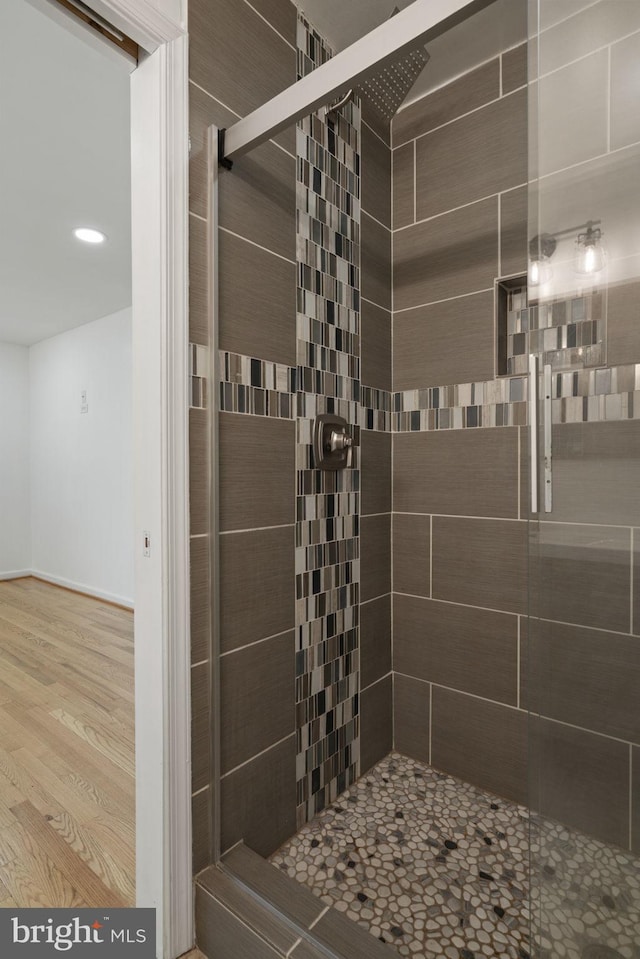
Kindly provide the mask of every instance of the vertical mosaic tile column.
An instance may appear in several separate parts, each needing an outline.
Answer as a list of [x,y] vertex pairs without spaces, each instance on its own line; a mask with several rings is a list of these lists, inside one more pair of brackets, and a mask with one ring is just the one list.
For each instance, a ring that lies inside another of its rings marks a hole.
[[[297,774],[297,826],[312,818],[359,777],[359,476],[358,462],[360,393],[359,288],[360,234],[360,108],[350,103],[333,122],[314,114],[297,124],[297,359],[296,644]],[[327,411],[346,418],[356,442],[352,469],[336,472],[316,470],[312,444],[314,417]],[[298,25],[298,72],[301,77],[330,58],[330,50],[302,17]]]

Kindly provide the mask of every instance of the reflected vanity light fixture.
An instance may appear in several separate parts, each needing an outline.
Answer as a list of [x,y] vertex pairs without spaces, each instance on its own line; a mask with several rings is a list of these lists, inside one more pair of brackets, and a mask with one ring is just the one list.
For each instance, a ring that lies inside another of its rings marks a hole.
[[589,221],[586,225],[586,231],[579,234],[576,240],[576,246],[575,269],[577,273],[590,275],[597,273],[602,270],[605,264],[605,255],[602,240],[602,232],[598,227],[594,227],[593,221]]
[[106,239],[106,235],[100,231],[92,228],[83,228],[74,229],[73,234],[77,239],[87,243],[98,244],[103,243]]
[[528,277],[530,286],[539,286],[549,281],[552,275],[552,271],[550,260],[556,248],[557,244],[556,240],[553,235],[545,233],[535,237],[530,241],[529,248],[529,266]]
[[593,275],[602,270],[605,264],[605,253],[602,241],[603,234],[599,226],[601,220],[591,220],[583,224],[553,233],[544,233],[536,236],[529,242],[529,264],[528,277],[529,285],[533,287],[542,285],[550,280],[552,275],[551,260],[557,246],[557,238],[578,234],[576,238],[575,272],[584,275]]

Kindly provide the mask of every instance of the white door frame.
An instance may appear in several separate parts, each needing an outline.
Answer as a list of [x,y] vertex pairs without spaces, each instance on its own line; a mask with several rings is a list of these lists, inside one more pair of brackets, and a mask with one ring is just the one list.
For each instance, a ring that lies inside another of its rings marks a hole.
[[[185,10],[187,0],[87,0],[91,7],[141,45],[146,54],[131,77],[132,163],[133,346],[135,529],[135,633],[136,875],[137,905],[157,909],[157,959],[174,959],[191,948],[194,940],[191,834],[188,451],[188,57]],[[143,532],[150,533],[151,556],[143,557]]]

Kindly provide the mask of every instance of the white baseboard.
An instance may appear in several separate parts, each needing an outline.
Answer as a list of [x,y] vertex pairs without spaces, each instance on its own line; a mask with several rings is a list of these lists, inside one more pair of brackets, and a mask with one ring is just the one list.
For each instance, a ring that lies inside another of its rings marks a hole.
[[39,579],[95,598],[104,600],[130,609],[134,609],[134,601],[130,598],[117,595],[97,588],[56,576],[50,574],[39,570],[34,569],[24,573]]
[[0,572],[0,581],[10,580],[23,578],[28,577],[32,575],[32,571],[27,569],[28,570],[18,570],[14,571]]

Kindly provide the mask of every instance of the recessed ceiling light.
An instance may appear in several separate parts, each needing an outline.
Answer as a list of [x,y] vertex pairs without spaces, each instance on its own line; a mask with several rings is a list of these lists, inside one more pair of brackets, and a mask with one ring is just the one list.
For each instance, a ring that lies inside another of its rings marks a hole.
[[107,239],[105,234],[97,230],[89,228],[78,228],[73,231],[75,237],[81,241],[94,244],[98,244],[103,242]]

